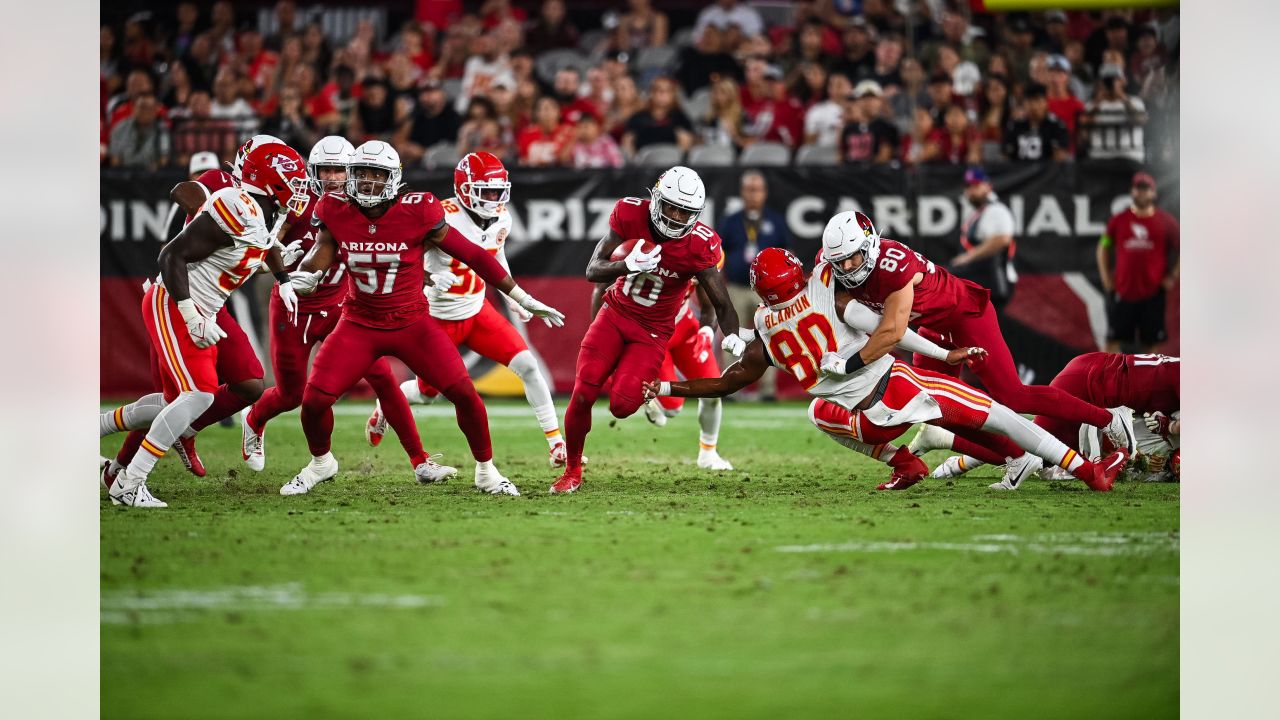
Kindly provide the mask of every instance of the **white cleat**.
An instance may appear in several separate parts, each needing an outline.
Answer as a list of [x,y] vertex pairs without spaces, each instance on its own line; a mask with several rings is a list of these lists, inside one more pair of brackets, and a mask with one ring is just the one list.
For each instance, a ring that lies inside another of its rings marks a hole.
[[1112,418],[1111,422],[1102,430],[1102,434],[1111,442],[1115,449],[1127,449],[1131,457],[1137,451],[1137,441],[1133,426],[1132,412],[1128,407],[1109,408]]
[[[564,467],[567,463],[567,447],[564,442],[560,442],[549,449],[549,461],[551,467]],[[585,465],[588,461],[587,457],[583,455],[581,462]]]
[[697,466],[701,469],[717,471],[729,471],[733,470],[733,466],[719,455],[716,449],[700,449],[697,461]]
[[388,423],[385,415],[381,411],[380,404],[376,404],[373,412],[367,422],[364,430],[366,439],[369,445],[375,447],[379,445],[385,436]]
[[429,457],[425,462],[418,465],[413,469],[418,482],[424,484],[430,484],[444,482],[458,473],[456,468],[439,464],[434,460],[442,455],[437,454]]
[[1043,462],[1041,458],[1030,453],[1025,453],[1017,459],[1011,459],[1006,463],[1004,476],[1001,481],[990,485],[989,489],[1000,490],[1017,490],[1023,481],[1043,468]]
[[280,494],[284,496],[291,496],[305,494],[319,483],[331,480],[337,475],[339,467],[335,457],[331,452],[319,457],[313,457],[309,464],[300,471],[291,481],[280,488]]
[[960,477],[970,469],[963,464],[962,457],[957,455],[949,457],[932,471],[931,477],[935,479],[948,479]]
[[264,442],[265,428],[263,434],[258,434],[252,429],[248,420],[249,412],[241,413],[242,423],[242,458],[249,468],[257,472],[263,471],[265,464],[265,449]]
[[1070,472],[1056,465],[1045,467],[1038,473],[1043,480],[1050,481],[1071,481],[1076,479]]
[[135,478],[129,475],[128,470],[126,469],[119,473],[115,483],[109,491],[109,497],[114,505],[142,508],[164,508],[169,507],[166,503],[154,497],[149,491],[145,483],[146,478]]
[[920,456],[932,450],[944,449],[951,449],[954,438],[954,433],[941,427],[924,424],[909,444],[908,448],[911,453]]
[[474,482],[476,488],[488,494],[514,496],[521,496],[518,488],[508,479],[502,475],[491,461],[477,463]]
[[663,408],[657,398],[652,398],[643,405],[644,414],[651,423],[658,427],[666,426],[668,418]]

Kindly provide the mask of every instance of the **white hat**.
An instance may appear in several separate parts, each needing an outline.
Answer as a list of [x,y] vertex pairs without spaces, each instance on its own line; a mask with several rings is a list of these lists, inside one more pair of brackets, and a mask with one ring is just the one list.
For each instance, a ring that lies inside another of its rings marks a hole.
[[217,154],[211,151],[202,151],[192,155],[189,162],[189,174],[194,174],[210,170],[215,170],[219,168],[219,162]]
[[953,91],[957,94],[966,96],[972,94],[976,89],[981,80],[981,73],[977,65],[969,61],[962,61],[955,66],[952,73],[953,85]]

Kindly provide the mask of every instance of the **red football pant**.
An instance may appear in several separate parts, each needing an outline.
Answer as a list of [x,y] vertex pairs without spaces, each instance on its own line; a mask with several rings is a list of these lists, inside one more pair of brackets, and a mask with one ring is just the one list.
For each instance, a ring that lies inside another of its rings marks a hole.
[[[1018,375],[1014,361],[1000,330],[994,309],[989,303],[981,315],[954,318],[935,328],[920,328],[920,334],[940,344],[956,347],[982,347],[989,353],[986,361],[973,370],[983,383],[992,398],[1016,412],[1054,417],[1073,422],[1102,427],[1110,422],[1111,416],[1108,411],[1052,386],[1024,385]],[[916,354],[913,360],[915,366],[958,378],[962,365],[954,366]]]
[[[465,345],[479,355],[507,366],[516,355],[528,349],[524,340],[508,320],[486,300],[476,315],[463,320],[436,320],[456,346]],[[420,376],[417,383],[419,390],[424,396],[432,397],[440,393]]]
[[[702,326],[691,313],[685,312],[677,321],[673,335],[668,342],[662,365],[657,378],[664,381],[674,381],[678,379],[676,370],[687,379],[715,378],[720,376],[721,372],[715,354],[714,347],[700,347],[701,339],[698,332]],[[677,411],[683,407],[685,397],[661,396],[658,401],[667,411]]]
[[[311,453],[316,457],[330,451],[333,424],[332,405],[362,377],[379,358],[389,356],[399,358],[413,372],[441,390],[442,394],[454,405],[458,424],[467,440],[475,460],[483,462],[493,458],[486,411],[455,347],[439,325],[424,312],[418,319],[404,327],[392,330],[372,328],[353,322],[344,315],[318,352],[303,395],[301,420]],[[410,414],[409,420],[413,435],[417,435],[416,425]]]
[[[271,419],[301,405],[307,380],[307,368],[312,348],[330,335],[338,322],[341,310],[338,302],[325,311],[318,310],[299,315],[296,324],[292,323],[278,293],[272,292],[269,308],[269,319],[271,330],[271,360],[276,385],[267,389],[253,406],[246,419],[254,431],[260,434]],[[426,455],[419,437],[408,402],[401,391],[391,366],[385,358],[378,358],[363,375],[378,397],[385,415],[414,466],[425,461]]]
[[217,343],[217,374],[221,384],[214,394],[214,401],[208,409],[191,424],[191,429],[196,432],[234,414],[254,402],[261,394],[264,370],[245,332],[224,306],[216,317],[217,324],[227,332],[227,337]]
[[605,304],[594,319],[582,341],[576,365],[575,384],[565,417],[565,436],[569,467],[580,467],[585,439],[591,428],[591,410],[606,380],[612,378],[610,397],[610,411],[616,418],[624,418],[636,413],[643,401],[642,382],[656,378],[666,351],[666,338],[655,337],[634,321]]

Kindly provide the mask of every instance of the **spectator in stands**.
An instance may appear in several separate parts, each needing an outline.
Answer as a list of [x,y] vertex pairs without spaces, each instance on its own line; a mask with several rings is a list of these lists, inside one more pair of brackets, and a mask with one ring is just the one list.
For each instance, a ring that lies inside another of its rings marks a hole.
[[600,116],[594,113],[584,113],[574,127],[572,141],[566,144],[562,153],[561,164],[579,169],[592,168],[615,168],[622,167],[624,163],[622,152],[613,138],[603,132]]
[[290,84],[283,87],[280,92],[278,106],[274,114],[264,120],[262,127],[263,133],[279,137],[294,149],[305,148],[308,152],[319,138],[315,122],[306,111],[301,92],[295,85]]
[[210,151],[201,151],[193,154],[190,159],[188,165],[188,180],[197,180],[200,175],[207,171],[220,169],[220,162],[217,153]]
[[124,87],[124,91],[111,98],[107,104],[108,126],[108,131],[112,130],[120,122],[133,115],[133,104],[137,97],[154,95],[154,85],[150,75],[146,70],[136,69],[129,72]]
[[[498,48],[509,49],[521,48],[524,44],[524,37],[523,24],[509,20],[501,23],[491,31]],[[508,57],[508,69],[509,67],[509,55]]]
[[1069,139],[1068,153],[1074,156],[1077,122],[1084,109],[1084,104],[1073,88],[1073,84],[1079,82],[1071,74],[1071,64],[1063,55],[1054,55],[1049,57],[1049,81],[1046,94],[1049,112],[1060,119],[1067,128]]
[[481,22],[485,30],[490,30],[497,27],[505,22],[512,21],[518,24],[523,24],[527,19],[527,12],[520,7],[512,5],[511,0],[485,0],[480,9]]
[[175,108],[180,108],[186,105],[192,91],[194,90],[189,73],[184,62],[180,60],[176,60],[171,63],[169,71],[162,82],[161,97],[162,105]]
[[386,62],[384,66],[386,83],[393,98],[407,97],[412,99],[416,94],[420,71],[405,52],[395,52]]
[[406,166],[412,166],[420,163],[427,149],[441,143],[452,143],[456,140],[461,123],[461,119],[449,103],[439,80],[427,79],[422,82],[414,112],[406,122],[401,123],[393,140],[393,144],[398,150]]
[[805,143],[829,147],[835,147],[839,144],[842,131],[844,127],[845,107],[854,89],[848,78],[842,74],[833,73],[828,77],[827,98],[809,108],[805,117]]
[[401,30],[399,37],[400,50],[408,57],[418,71],[418,77],[427,72],[433,67],[435,61],[431,46],[434,44],[432,37],[425,35],[419,24],[410,20]]
[[682,49],[678,59],[678,69],[675,77],[685,91],[691,94],[700,89],[708,86],[717,78],[731,78],[737,80],[741,75],[741,68],[731,53],[727,52],[723,43],[724,34],[716,25],[708,25],[697,39],[695,43]]
[[613,81],[613,101],[605,114],[604,129],[616,140],[621,140],[625,133],[628,121],[633,117],[645,109],[645,102],[638,90],[634,80],[627,74]]
[[1012,265],[1015,222],[1012,212],[995,194],[987,173],[980,167],[971,167],[964,175],[964,195],[972,211],[963,221],[960,236],[961,252],[952,259],[947,269],[957,276],[970,280],[990,290],[990,302],[999,313],[1010,300],[1018,277]]
[[845,52],[843,58],[834,65],[833,71],[843,74],[854,82],[870,77],[875,68],[875,57],[872,30],[861,17],[854,17],[849,23],[844,33],[844,44]]
[[1010,70],[1010,61],[1002,52],[998,51],[993,53],[990,59],[986,70],[987,74],[997,74],[1008,78],[1012,77]]
[[297,36],[291,36],[286,39],[278,56],[278,62],[275,68],[274,80],[268,82],[272,93],[285,84],[291,82],[295,82],[299,67],[304,64],[301,59],[302,47],[301,38]]
[[987,66],[990,56],[990,50],[984,41],[973,36],[969,20],[961,13],[951,9],[944,9],[941,14],[939,24],[941,31],[941,38],[926,45],[921,60],[927,65],[932,65],[936,60],[938,49],[943,46],[949,47],[956,53],[959,60],[972,62],[981,68]]
[[235,52],[235,16],[233,4],[227,0],[220,0],[212,5],[210,14],[211,24],[208,34],[213,45],[221,56],[228,57]]
[[255,110],[245,99],[237,95],[238,87],[237,78],[232,70],[226,69],[219,73],[215,80],[211,111],[212,118],[229,122],[245,138],[256,134],[258,123]]
[[[362,89],[355,81],[355,72],[350,65],[340,64],[333,70],[333,79],[322,87],[317,94],[324,98],[328,105],[332,106],[336,118],[330,122],[328,132],[346,137],[357,112]],[[314,105],[321,108],[324,103],[317,101]]]
[[[341,120],[332,99],[324,93],[322,88],[318,86],[316,70],[310,65],[305,63],[299,63],[294,71],[293,80],[303,97],[307,113],[316,124],[317,128],[326,133],[331,131]],[[350,120],[353,124],[358,121],[360,110],[358,105]]]
[[540,82],[537,78],[535,72],[536,68],[533,55],[526,48],[522,48],[509,53],[509,64],[512,77],[515,81],[517,90],[521,82],[529,80],[536,84]]
[[897,93],[903,84],[900,68],[903,54],[903,47],[900,37],[892,36],[881,39],[877,44],[875,51],[875,63],[870,78],[876,81],[889,94]]
[[587,70],[584,86],[580,92],[580,97],[590,104],[595,110],[597,115],[602,115],[611,106],[613,99],[613,87],[604,70],[596,65]]
[[571,140],[573,133],[572,125],[562,122],[562,112],[560,104],[554,97],[544,96],[538,100],[535,106],[534,123],[526,127],[516,137],[520,165],[539,167],[555,166],[561,160],[561,151]]
[[127,19],[124,25],[124,30],[122,48],[122,58],[127,65],[135,67],[152,67],[156,61],[157,55],[157,47],[151,36],[151,18],[150,13],[144,11],[136,14]]
[[329,67],[332,54],[327,40],[321,27],[318,23],[311,23],[306,28],[302,36],[302,60],[318,69],[323,70]]
[[967,112],[960,105],[950,105],[945,112],[943,131],[939,145],[939,152],[932,162],[956,165],[978,165],[981,159],[981,138],[977,130],[970,122]]
[[863,0],[862,5],[863,14],[868,24],[881,34],[904,31],[906,23],[905,17],[899,12],[895,6],[886,0]]
[[[729,146],[739,151],[749,140],[745,136],[743,131],[746,120],[741,104],[739,88],[731,78],[722,78],[713,83],[707,114],[699,120],[699,128],[703,144]],[[712,26],[708,31],[715,31]]]
[[994,143],[998,146],[1002,146],[1012,111],[1007,78],[1002,75],[989,75],[984,82],[978,123],[980,133],[984,143]]
[[112,166],[155,170],[168,164],[171,147],[171,137],[158,115],[158,104],[153,94],[143,94],[133,99],[131,116],[120,121],[110,133],[109,153]]
[[518,81],[512,106],[509,110],[509,124],[514,132],[519,132],[527,125],[533,122],[534,110],[537,101],[542,95],[538,83],[532,78]]
[[470,41],[460,34],[447,34],[441,44],[440,54],[435,64],[430,72],[432,77],[439,79],[451,79],[462,78],[465,72],[465,66],[470,57],[468,49]]
[[714,25],[723,30],[736,26],[744,37],[762,36],[765,29],[763,20],[758,11],[735,0],[716,0],[715,3],[703,9],[697,17],[694,28],[695,37],[699,35],[707,26]]
[[173,58],[180,58],[185,56],[191,44],[199,31],[199,10],[195,2],[181,2],[176,5],[175,14],[176,22],[171,37],[170,51]]
[[1156,182],[1146,171],[1134,174],[1131,189],[1132,206],[1111,217],[1097,247],[1097,260],[1102,286],[1108,297],[1107,352],[1131,351],[1133,343],[1141,352],[1151,352],[1166,339],[1165,318],[1166,293],[1172,290],[1179,277],[1178,251],[1180,230],[1177,220],[1156,205]]
[[1012,77],[1017,84],[1024,84],[1030,80],[1029,71],[1031,58],[1036,51],[1034,47],[1034,33],[1028,20],[1024,14],[1019,13],[1013,15],[1009,23],[1006,37],[1007,41],[1004,51],[1011,65]]
[[1086,56],[1090,63],[1095,66],[1108,62],[1104,55],[1107,50],[1118,52],[1124,60],[1120,63],[1122,68],[1130,53],[1130,46],[1129,23],[1121,15],[1113,14],[1106,21],[1103,26],[1090,35],[1085,44]]
[[826,95],[827,72],[821,64],[809,62],[805,62],[798,69],[798,75],[791,81],[789,95],[795,98],[805,110],[824,99]]
[[523,117],[516,103],[516,92],[513,82],[507,78],[498,78],[488,92],[488,97],[494,104],[496,115],[505,132],[514,135],[517,130],[528,124],[528,117],[532,116],[531,110],[528,115]]
[[535,55],[548,50],[564,48],[576,48],[579,38],[579,32],[576,26],[567,19],[565,0],[544,0],[541,5],[538,19],[532,24],[527,34],[528,39],[525,48]]
[[635,53],[645,48],[662,46],[666,44],[669,36],[669,26],[666,14],[654,9],[651,0],[627,0],[628,11],[621,16],[613,33],[611,49],[618,52]]
[[922,65],[916,58],[908,56],[904,58],[900,64],[900,72],[902,79],[902,85],[899,91],[889,98],[889,103],[894,116],[900,127],[905,128],[909,127],[913,119],[914,107],[931,107],[930,95],[925,91],[925,75]]
[[1050,81],[1049,70],[1049,54],[1042,52],[1036,52],[1031,57],[1028,64],[1028,82],[1047,86]]
[[459,155],[481,151],[490,152],[509,162],[517,160],[510,136],[503,131],[492,102],[486,97],[481,96],[473,99],[468,108],[467,118],[460,128],[456,146]]
[[1142,87],[1150,76],[1164,66],[1164,57],[1159,48],[1159,36],[1157,28],[1151,24],[1145,24],[1138,29],[1135,45],[1135,49],[1128,59],[1129,76],[1135,84]]
[[455,109],[467,108],[473,97],[484,94],[495,78],[505,76],[513,79],[508,59],[492,35],[486,34],[478,37],[472,42],[472,56],[466,61],[460,94],[455,104]]
[[551,94],[559,103],[562,114],[562,121],[573,124],[584,114],[597,112],[596,108],[588,101],[580,97],[582,88],[580,71],[574,67],[565,67],[557,71]]
[[929,100],[928,106],[933,115],[935,126],[942,127],[945,123],[945,113],[953,104],[953,84],[951,76],[944,72],[935,72],[930,77],[927,89]]
[[841,132],[840,159],[841,163],[863,163],[886,164],[898,157],[899,133],[896,126],[884,119],[883,89],[873,80],[863,80],[854,89],[855,102],[849,103],[846,113],[846,123]]
[[118,88],[120,83],[121,55],[116,39],[115,30],[109,25],[102,25],[100,29],[100,76],[106,80],[108,92],[113,94]]
[[799,70],[807,64],[815,64],[820,66],[824,69],[829,69],[835,61],[824,51],[824,27],[820,21],[814,20],[809,20],[800,25],[798,32],[794,34],[794,50],[787,59],[787,67],[788,75],[794,83]]
[[1013,121],[1008,127],[1005,137],[1003,151],[1006,156],[1015,161],[1034,162],[1063,162],[1067,160],[1070,143],[1069,133],[1064,123],[1056,116],[1049,113],[1045,87],[1033,82],[1024,90],[1024,117]]
[[[754,314],[760,299],[750,288],[749,270],[752,261],[761,250],[771,247],[790,248],[790,241],[784,216],[776,210],[767,206],[767,188],[764,175],[754,169],[742,173],[740,189],[742,209],[725,217],[717,228],[722,239],[725,262],[724,274],[731,301],[739,313],[744,328],[754,328]],[[771,401],[775,393],[776,377],[770,372],[760,381],[760,392]]]
[[274,75],[276,68],[279,63],[279,56],[275,53],[265,49],[261,34],[254,30],[249,30],[241,33],[239,40],[239,46],[236,56],[236,65],[238,71],[252,80],[255,88],[260,89],[266,87],[270,76]]
[[353,144],[358,145],[366,141],[378,139],[387,140],[397,127],[395,101],[384,81],[372,80],[364,84],[362,96],[359,102],[354,122],[350,130]]
[[1081,152],[1094,159],[1128,159],[1141,163],[1145,153],[1143,129],[1147,122],[1146,108],[1141,99],[1127,94],[1122,70],[1118,65],[1104,64],[1099,70],[1099,77],[1093,98],[1086,104],[1084,112],[1080,117],[1080,133],[1078,144]]
[[622,142],[623,149],[629,157],[634,157],[638,150],[653,144],[674,144],[683,152],[688,150],[696,141],[692,125],[678,105],[675,82],[668,77],[660,77],[651,82],[648,108],[635,114],[628,120]]
[[171,133],[173,154],[178,164],[184,164],[196,151],[211,150],[224,157],[229,157],[239,145],[240,138],[226,121],[212,119],[210,115],[211,107],[211,100],[208,92],[198,90],[191,92],[186,106],[174,110],[174,126]]
[[204,90],[210,90],[214,79],[221,65],[221,55],[210,34],[206,32],[199,35],[193,40],[188,56],[188,70],[191,75],[194,88]]
[[292,0],[280,0],[274,6],[274,16],[275,34],[267,38],[266,45],[273,50],[281,51],[286,40],[296,36],[299,23],[296,8],[296,3]]
[[1064,53],[1066,45],[1070,40],[1066,13],[1060,10],[1052,10],[1045,13],[1044,20],[1044,36],[1042,45],[1052,53],[1057,54]]
[[747,118],[746,136],[757,141],[779,142],[794,147],[802,142],[804,111],[798,101],[787,94],[780,69],[766,63],[760,56],[748,59],[746,67],[746,82],[740,92],[743,108]]

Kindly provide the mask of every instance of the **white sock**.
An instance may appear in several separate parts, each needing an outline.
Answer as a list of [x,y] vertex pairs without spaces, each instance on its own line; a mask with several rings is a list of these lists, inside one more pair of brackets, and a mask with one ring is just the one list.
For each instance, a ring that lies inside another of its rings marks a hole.
[[550,448],[563,442],[553,401],[548,383],[541,372],[531,351],[525,349],[513,357],[508,366],[523,382],[526,398],[533,410]]
[[153,393],[144,396],[133,402],[110,411],[100,414],[100,438],[117,432],[137,430],[148,427],[156,416],[166,406],[162,393]]
[[415,377],[401,383],[400,388],[407,400],[411,404],[424,404],[426,400],[418,388],[417,379]]
[[993,403],[987,420],[981,429],[1002,434],[1008,437],[1021,448],[1039,457],[1048,465],[1058,465],[1069,471],[1075,471],[1085,461],[1079,454],[1072,450],[1054,436],[1017,413],[998,403]]
[[128,474],[135,479],[145,479],[158,461],[195,419],[211,406],[215,397],[212,393],[197,391],[187,391],[181,393],[158,413],[152,422],[150,430],[142,443],[140,450],[131,461],[127,469]]
[[700,448],[704,451],[712,451],[716,450],[722,415],[722,403],[720,398],[700,398],[699,403],[698,415],[700,430]]

